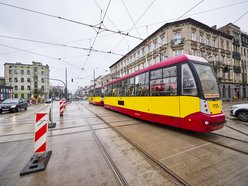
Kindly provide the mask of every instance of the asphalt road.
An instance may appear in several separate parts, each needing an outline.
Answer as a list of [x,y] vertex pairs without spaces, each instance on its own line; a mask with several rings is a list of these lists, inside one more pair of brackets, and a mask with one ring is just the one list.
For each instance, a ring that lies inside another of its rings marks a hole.
[[[49,112],[51,104],[36,105],[29,107],[28,111],[22,111],[18,113],[3,113],[0,117],[0,185],[112,185],[181,185],[169,173],[163,170],[148,157],[151,156],[164,166],[170,170],[189,185],[248,185],[248,136],[248,124],[228,116],[229,108],[233,103],[224,103],[224,110],[227,114],[227,122],[225,128],[212,133],[221,134],[217,136],[210,134],[199,134],[141,121],[97,106],[90,105],[86,102],[73,102],[68,104],[63,117],[59,117],[59,106],[57,101],[52,104],[53,110],[53,119],[56,124],[56,128],[50,129],[47,134],[47,150],[53,150],[47,168],[43,171],[22,176],[19,175],[21,170],[32,156],[34,147],[33,141],[35,117],[35,112]],[[222,136],[228,136],[236,139],[226,138]]]

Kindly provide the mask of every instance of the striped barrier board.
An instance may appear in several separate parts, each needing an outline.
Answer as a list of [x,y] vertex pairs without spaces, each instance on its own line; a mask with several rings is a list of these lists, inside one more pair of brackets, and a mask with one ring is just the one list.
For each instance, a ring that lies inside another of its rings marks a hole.
[[47,115],[46,113],[37,113],[36,116],[35,132],[34,141],[34,153],[38,153],[45,152],[46,150],[46,135],[48,126],[48,122]]
[[25,166],[20,173],[20,176],[31,173],[41,171],[45,169],[51,156],[52,152],[53,151],[46,151],[46,144],[48,125],[47,113],[36,113],[36,118],[34,138],[34,153],[30,160],[29,161]]

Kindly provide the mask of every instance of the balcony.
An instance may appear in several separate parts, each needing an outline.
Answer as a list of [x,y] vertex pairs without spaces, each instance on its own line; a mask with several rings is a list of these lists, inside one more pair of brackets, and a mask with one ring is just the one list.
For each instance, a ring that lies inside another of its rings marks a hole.
[[195,41],[191,41],[191,48],[193,49],[197,49],[198,45],[199,44]]
[[171,47],[174,48],[181,48],[182,49],[184,45],[184,42],[185,38],[178,38],[176,39],[172,39],[171,42]]
[[240,46],[240,42],[239,39],[233,38],[233,43],[232,41],[233,45]]
[[237,52],[233,52],[233,58],[239,60],[241,59],[241,54]]

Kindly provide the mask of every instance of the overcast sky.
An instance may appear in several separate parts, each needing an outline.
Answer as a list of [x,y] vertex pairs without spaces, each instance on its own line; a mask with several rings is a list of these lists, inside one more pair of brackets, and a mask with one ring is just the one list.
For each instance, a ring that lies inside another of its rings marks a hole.
[[[164,0],[74,0],[0,0],[0,10],[1,14],[0,23],[0,76],[4,76],[4,63],[11,63],[20,62],[26,64],[31,64],[34,60],[50,66],[50,78],[65,80],[65,68],[67,68],[68,76],[68,85],[69,91],[74,92],[78,86],[84,86],[92,84],[93,74],[95,68],[96,76],[106,74],[109,67],[134,47],[142,41],[138,38],[145,38],[167,22],[169,22],[190,17],[210,26],[217,25],[218,28],[227,24],[233,22],[244,31],[248,32],[248,1],[236,0],[238,1],[228,0],[174,0],[172,1]],[[126,36],[108,31],[95,29],[89,26],[100,26],[101,19],[104,22],[100,27],[116,32],[129,33],[132,37]],[[51,81],[52,85],[61,85],[61,82]],[[95,51],[90,52],[86,50],[92,47]],[[73,77],[74,81],[70,82]],[[113,54],[109,54],[110,50]]]

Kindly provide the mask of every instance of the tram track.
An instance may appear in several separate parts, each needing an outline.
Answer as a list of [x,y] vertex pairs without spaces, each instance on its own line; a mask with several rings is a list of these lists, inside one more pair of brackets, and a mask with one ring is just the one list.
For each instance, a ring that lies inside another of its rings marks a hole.
[[158,167],[165,173],[171,177],[176,183],[180,185],[188,186],[190,185],[189,183],[174,172],[165,165],[158,160],[156,158],[146,151],[136,143],[128,137],[122,133],[117,129],[115,129],[119,127],[113,127],[110,123],[105,120],[99,115],[95,113],[91,110],[81,103],[80,103],[81,105],[92,113],[98,118],[102,121],[114,131],[124,139],[130,144],[140,151],[145,157],[148,160]]
[[[91,129],[89,130],[92,134],[92,135],[94,138],[99,148],[105,159],[108,163],[116,178],[120,184],[120,185],[124,186],[128,186],[129,185],[127,181],[115,164],[111,157],[104,146],[99,138],[96,133],[92,126],[88,121],[89,120],[86,120],[87,124],[86,126],[87,126]],[[78,104],[77,102],[77,106],[80,110],[81,108]]]

